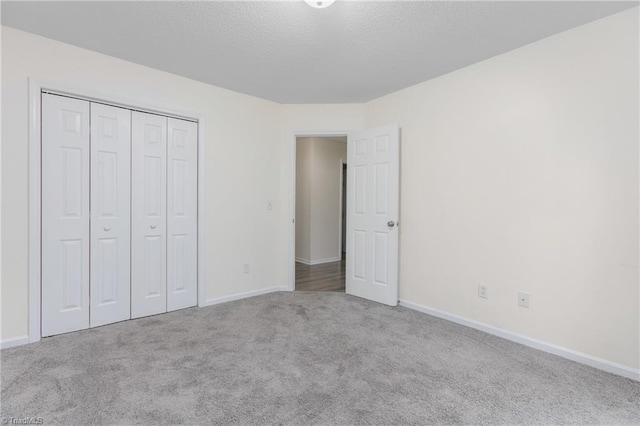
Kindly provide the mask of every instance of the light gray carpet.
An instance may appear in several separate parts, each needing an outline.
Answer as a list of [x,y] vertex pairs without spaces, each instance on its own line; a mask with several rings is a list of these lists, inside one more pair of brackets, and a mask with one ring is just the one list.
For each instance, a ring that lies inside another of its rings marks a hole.
[[45,339],[39,343],[1,351],[2,417],[42,416],[46,424],[131,424],[135,423],[236,424],[640,424],[640,384],[430,316],[399,307],[391,308],[340,293],[282,292],[206,308],[196,308]]

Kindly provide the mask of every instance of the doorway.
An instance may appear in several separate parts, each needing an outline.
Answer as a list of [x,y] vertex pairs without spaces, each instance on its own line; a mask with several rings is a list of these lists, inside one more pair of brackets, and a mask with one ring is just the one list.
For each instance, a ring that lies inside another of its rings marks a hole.
[[294,242],[295,264],[294,274],[296,291],[345,291],[346,225],[346,174],[347,140],[346,136],[331,136],[312,136],[296,137],[295,144],[295,235]]
[[[347,172],[346,217],[347,253],[345,293],[391,306],[398,305],[399,221],[400,129],[398,124],[394,124],[348,132],[294,134],[291,141],[290,205],[291,221],[288,264],[289,268],[289,290],[296,290],[296,211],[311,204],[304,202],[300,205],[296,206],[297,160],[297,140],[302,137],[329,138],[348,135],[347,142],[347,156],[348,168]],[[337,256],[334,261],[341,260]]]

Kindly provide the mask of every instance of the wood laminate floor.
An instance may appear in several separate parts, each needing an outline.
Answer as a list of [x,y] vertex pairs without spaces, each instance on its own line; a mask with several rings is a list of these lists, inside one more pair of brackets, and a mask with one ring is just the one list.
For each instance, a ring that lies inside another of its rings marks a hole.
[[296,280],[295,289],[298,291],[334,291],[345,292],[345,262],[343,261],[334,262],[315,265],[306,265],[302,263],[296,262],[295,266]]

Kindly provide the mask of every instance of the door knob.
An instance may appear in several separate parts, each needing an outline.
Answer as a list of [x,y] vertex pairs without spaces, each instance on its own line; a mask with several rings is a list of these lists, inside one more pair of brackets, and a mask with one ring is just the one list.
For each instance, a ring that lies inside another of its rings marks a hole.
[[157,225],[153,224],[155,225],[150,225],[151,230],[152,229],[155,229]]
[[395,226],[395,222],[393,221],[388,221],[387,223],[388,227],[392,228],[393,227]]
[[105,226],[103,227],[104,231],[110,231],[111,227],[110,229],[110,226]]

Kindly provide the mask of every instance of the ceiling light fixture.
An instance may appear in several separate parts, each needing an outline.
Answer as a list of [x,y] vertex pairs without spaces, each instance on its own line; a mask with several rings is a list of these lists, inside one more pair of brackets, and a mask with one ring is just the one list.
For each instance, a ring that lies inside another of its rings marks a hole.
[[336,0],[303,0],[310,6],[319,9],[326,8],[333,4]]

